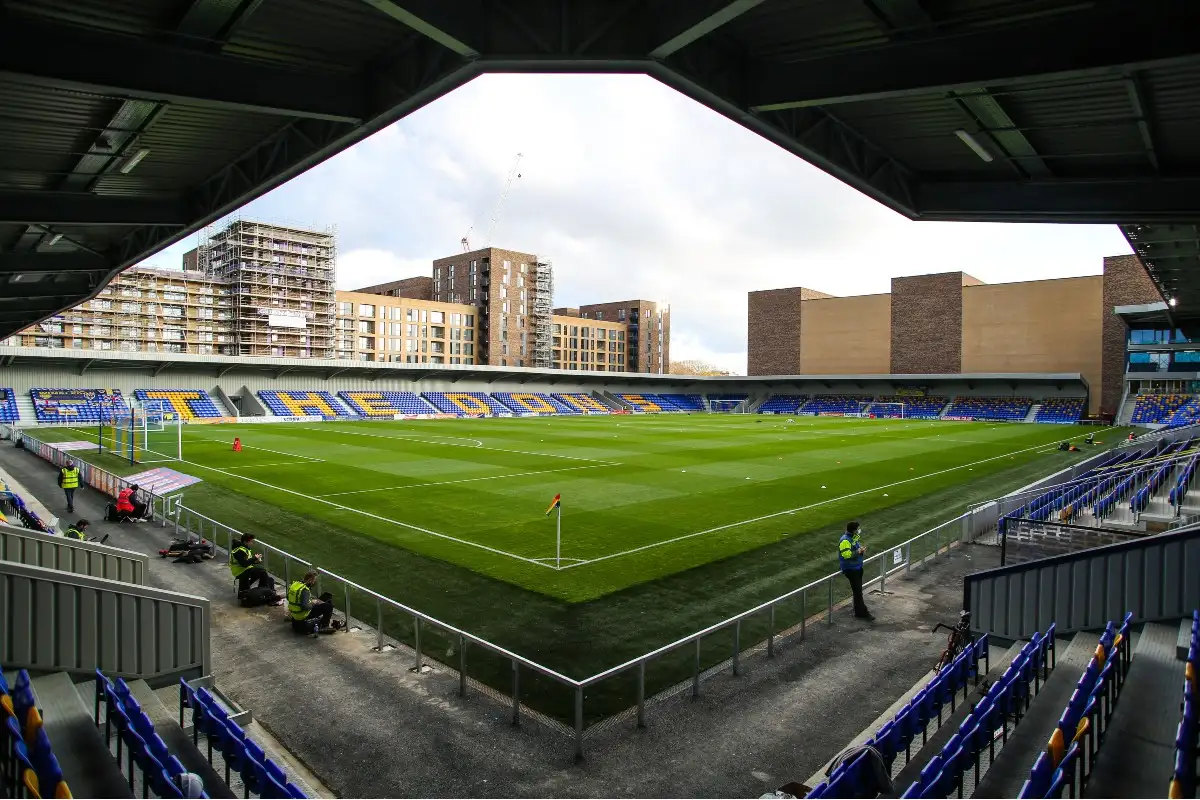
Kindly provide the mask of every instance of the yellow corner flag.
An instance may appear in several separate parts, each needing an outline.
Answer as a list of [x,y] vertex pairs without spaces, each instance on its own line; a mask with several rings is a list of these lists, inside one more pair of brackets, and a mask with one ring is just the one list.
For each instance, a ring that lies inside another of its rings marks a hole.
[[561,499],[561,494],[556,494],[546,512],[547,516],[556,509],[560,507]]

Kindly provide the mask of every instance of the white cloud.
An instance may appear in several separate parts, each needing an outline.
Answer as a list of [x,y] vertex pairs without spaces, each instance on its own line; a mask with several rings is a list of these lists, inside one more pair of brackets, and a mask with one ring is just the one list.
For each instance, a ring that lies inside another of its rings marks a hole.
[[[1130,251],[1114,226],[1042,226],[1009,224],[913,223],[743,128],[646,77],[494,75],[478,79],[248,206],[241,214],[299,224],[336,225],[341,253],[339,286],[350,287],[431,272],[430,261],[460,250],[459,241],[473,223],[472,246],[485,245],[490,216],[516,152],[525,156],[490,243],[552,258],[556,271],[556,306],[639,298],[670,301],[673,314],[673,356],[703,358],[740,371],[745,369],[746,291],[802,285],[841,295],[887,292],[891,276],[961,269],[989,283],[1099,273],[1103,256]],[[152,261],[170,264],[186,247],[180,246]]]

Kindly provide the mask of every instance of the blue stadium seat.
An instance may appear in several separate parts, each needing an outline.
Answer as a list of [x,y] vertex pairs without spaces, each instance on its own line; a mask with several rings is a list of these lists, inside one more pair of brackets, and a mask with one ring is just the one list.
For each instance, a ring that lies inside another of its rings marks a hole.
[[1018,422],[1024,420],[1033,404],[1033,399],[1026,397],[980,397],[958,396],[945,414],[945,418],[972,419],[977,420]]
[[436,407],[440,413],[451,414],[462,417],[477,416],[511,416],[513,412],[484,392],[425,392],[421,395]]
[[339,396],[352,413],[368,418],[378,418],[391,419],[398,415],[403,416],[422,416],[435,414],[439,411],[415,393],[407,391],[377,391],[352,390],[339,392]]
[[13,390],[9,388],[2,388],[0,391],[0,423],[9,423],[19,421],[20,417],[15,394]]
[[1179,394],[1146,394],[1137,396],[1131,421],[1134,424],[1165,424],[1180,410],[1193,404],[1196,399],[1193,395]]
[[[919,396],[897,395],[883,395],[877,398],[876,402],[881,404],[904,403],[903,416],[910,419],[937,419],[949,401],[948,397],[936,395]],[[895,406],[883,405],[873,405],[868,408],[868,413],[876,417],[891,418],[901,416],[901,410]]]
[[496,392],[491,396],[506,408],[517,414],[528,415],[578,415],[583,412],[546,393],[536,392]]
[[813,397],[798,410],[802,413],[824,415],[834,415],[857,414],[861,408],[860,404],[874,400],[873,396],[867,395],[818,395]]
[[173,412],[183,419],[188,420],[195,418],[218,418],[226,416],[219,408],[207,392],[199,389],[186,389],[152,390],[140,389],[135,391],[135,397],[144,405],[157,402],[165,406],[166,410]]
[[1053,398],[1042,400],[1039,409],[1035,415],[1034,421],[1038,423],[1065,424],[1075,424],[1081,419],[1084,410],[1085,398]]
[[567,406],[575,409],[584,414],[610,414],[612,410],[589,395],[584,393],[552,393],[552,397]]
[[61,423],[86,424],[98,424],[111,418],[114,413],[127,412],[129,406],[118,389],[73,389],[33,388],[30,392],[38,422],[46,424]]
[[808,395],[771,395],[759,408],[759,413],[784,414],[796,414],[802,405],[810,399]]
[[325,419],[355,418],[332,393],[326,391],[310,390],[260,390],[257,394],[273,415],[286,417],[297,416],[320,416]]

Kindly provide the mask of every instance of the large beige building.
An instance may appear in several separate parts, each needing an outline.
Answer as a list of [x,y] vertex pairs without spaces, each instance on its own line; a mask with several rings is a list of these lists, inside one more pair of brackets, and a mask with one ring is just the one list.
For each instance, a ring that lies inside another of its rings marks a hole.
[[1126,365],[1126,325],[1114,311],[1115,307],[1162,301],[1160,296],[1135,256],[1106,257],[1102,275],[989,285],[962,272],[893,278],[890,294],[838,297],[802,287],[751,292],[748,299],[748,375],[833,375],[1033,373],[1080,373],[1091,388],[1089,413],[1114,413],[1121,402]]

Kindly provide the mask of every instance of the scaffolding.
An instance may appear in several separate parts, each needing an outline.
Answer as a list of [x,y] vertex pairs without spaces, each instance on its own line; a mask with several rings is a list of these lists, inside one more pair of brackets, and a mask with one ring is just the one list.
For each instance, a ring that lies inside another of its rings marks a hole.
[[532,302],[533,327],[535,334],[532,355],[532,367],[549,369],[554,367],[552,344],[552,330],[553,266],[551,261],[538,259],[534,265],[535,271]]
[[334,358],[336,255],[336,238],[333,230],[317,231],[237,219],[215,233],[207,229],[198,249],[197,262],[204,274],[228,287],[231,303],[231,330],[235,354],[245,356],[307,358]]

